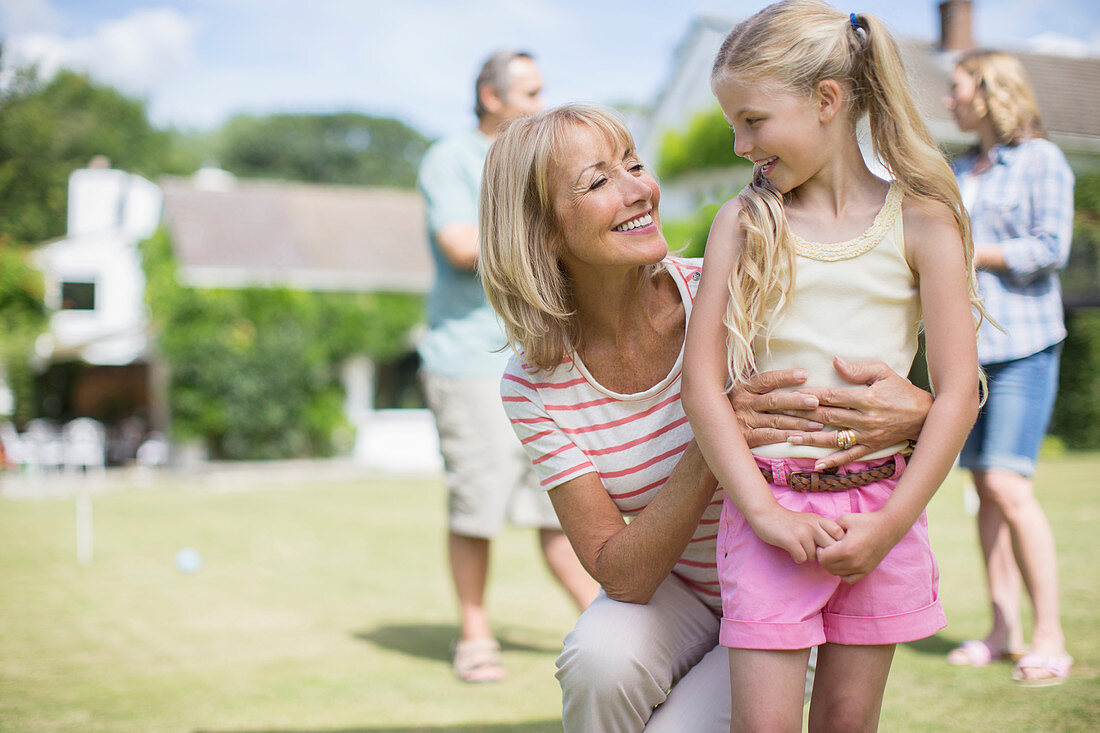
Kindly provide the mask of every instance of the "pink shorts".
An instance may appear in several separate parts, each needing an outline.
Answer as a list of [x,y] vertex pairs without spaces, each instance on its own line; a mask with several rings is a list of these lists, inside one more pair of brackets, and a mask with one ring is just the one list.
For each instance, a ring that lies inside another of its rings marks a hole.
[[[727,495],[719,524],[717,560],[723,607],[719,638],[722,646],[750,649],[801,649],[827,642],[848,645],[894,644],[925,638],[947,625],[938,596],[938,570],[929,542],[926,517],[924,513],[875,570],[853,585],[846,584],[812,560],[797,565],[786,551],[761,541]],[[756,457],[757,464],[770,469],[776,482],[770,485],[779,504],[792,511],[813,512],[834,519],[844,514],[873,512],[881,508],[890,496],[906,462],[900,454],[889,458],[846,464],[839,472],[849,474],[894,461],[899,468],[891,478],[846,491],[802,492],[791,490],[783,482],[789,472],[812,471],[813,459],[803,458],[772,459]]]

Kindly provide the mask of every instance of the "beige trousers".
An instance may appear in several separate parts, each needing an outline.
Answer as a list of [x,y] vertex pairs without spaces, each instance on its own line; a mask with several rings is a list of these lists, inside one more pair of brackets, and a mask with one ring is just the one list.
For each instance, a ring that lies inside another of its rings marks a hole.
[[674,575],[664,581],[647,605],[614,601],[601,592],[565,638],[563,651],[557,661],[557,676],[563,691],[563,727],[565,733],[621,733],[644,730],[648,733],[728,733],[730,722],[730,698],[728,650],[718,645],[719,618]]

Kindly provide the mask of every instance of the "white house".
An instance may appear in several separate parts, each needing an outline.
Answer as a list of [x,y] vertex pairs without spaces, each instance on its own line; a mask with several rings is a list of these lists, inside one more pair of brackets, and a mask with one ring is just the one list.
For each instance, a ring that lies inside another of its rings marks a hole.
[[[158,364],[152,355],[139,243],[155,232],[161,218],[163,198],[160,187],[140,176],[112,168],[106,159],[98,156],[86,168],[72,172],[69,182],[66,236],[40,245],[31,257],[44,276],[46,306],[50,310],[49,329],[35,343],[35,358],[48,380],[65,379],[66,404],[45,404],[63,417],[94,417],[109,426],[109,455],[114,459],[120,450],[132,457],[145,434],[152,430],[164,430],[168,420]],[[59,365],[82,364],[79,370]]]
[[[139,176],[112,168],[101,158],[70,176],[67,235],[38,246],[33,259],[44,276],[51,328],[36,342],[36,356],[44,370],[59,363],[80,365],[64,374],[71,412],[93,416],[109,424],[138,413],[150,429],[167,431],[169,415],[165,394],[166,368],[158,360],[150,326],[139,245],[163,223],[169,230],[182,284],[200,287],[278,286],[310,290],[424,292],[431,282],[431,263],[427,252],[422,201],[416,192],[264,181],[239,181],[224,171],[206,168],[191,178],[165,178],[158,185]],[[375,410],[376,365],[359,356],[340,366],[347,396],[346,414],[358,433],[352,458],[365,465],[396,470],[436,470],[441,467],[434,428],[427,410]]]
[[144,281],[138,244],[154,232],[160,221],[163,196],[158,186],[140,176],[109,168],[104,159],[96,159],[89,168],[75,171],[69,180],[67,236],[38,247],[33,260],[44,274],[46,306],[51,310],[50,331],[40,339],[36,349],[38,357],[48,361],[78,359],[93,365],[126,365],[148,357],[148,319],[143,300]]
[[[189,178],[165,178],[160,181],[165,196],[164,221],[172,241],[181,283],[196,287],[284,287],[314,291],[377,292],[382,291],[425,292],[431,285],[432,265],[428,251],[423,200],[415,191],[288,182],[236,179],[222,170],[206,169]],[[357,433],[351,458],[362,465],[393,470],[441,471],[437,437],[430,413],[425,409],[376,409],[375,396],[380,382],[407,381],[413,374],[391,372],[408,369],[403,365],[378,365],[361,355],[339,365],[345,392],[345,414]]]
[[[1033,85],[1050,139],[1062,148],[1076,170],[1100,169],[1100,58],[1063,56],[1006,48],[1019,57]],[[741,19],[733,17],[701,16],[694,19],[674,52],[671,72],[657,94],[649,120],[638,127],[638,148],[644,160],[658,161],[661,141],[669,130],[685,128],[697,113],[718,107],[709,86],[711,66],[724,36]],[[959,53],[977,46],[972,32],[974,13],[997,11],[995,3],[948,0],[937,4],[941,21],[936,41],[897,38],[917,102],[934,138],[944,146],[957,149],[973,143],[972,137],[958,131],[942,100],[947,92],[947,78]],[[715,170],[693,173],[662,183],[662,211],[668,219],[692,214],[701,204],[714,203],[717,196],[735,192],[747,181],[747,169]],[[864,153],[870,158],[869,143]]]

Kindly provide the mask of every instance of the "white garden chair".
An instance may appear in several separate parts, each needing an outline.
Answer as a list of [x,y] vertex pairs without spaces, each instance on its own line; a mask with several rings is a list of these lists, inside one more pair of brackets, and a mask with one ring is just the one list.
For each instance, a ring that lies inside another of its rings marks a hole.
[[66,470],[70,472],[89,472],[94,470],[101,473],[105,471],[106,463],[106,430],[100,422],[91,418],[84,417],[71,420],[62,428],[63,457]]
[[61,471],[65,463],[64,452],[64,447],[60,433],[55,423],[45,418],[35,418],[27,423],[23,437],[33,450],[35,457],[36,468],[42,471]]
[[7,461],[21,471],[30,472],[37,470],[37,457],[34,448],[17,430],[11,422],[0,422],[0,442],[3,446]]

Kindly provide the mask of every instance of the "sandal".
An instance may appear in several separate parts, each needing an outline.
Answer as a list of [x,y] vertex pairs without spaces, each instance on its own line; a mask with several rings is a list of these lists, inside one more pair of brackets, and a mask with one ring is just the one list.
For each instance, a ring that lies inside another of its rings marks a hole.
[[[1034,654],[1027,654],[1019,660],[1013,671],[1013,677],[1021,686],[1042,687],[1060,685],[1067,679],[1074,660],[1070,655],[1066,654],[1051,656],[1046,656]],[[1034,676],[1028,672],[1038,671],[1038,676]]]
[[958,666],[983,667],[994,661],[1015,661],[1024,656],[1022,653],[1005,650],[996,650],[983,640],[966,640],[947,654],[947,661],[951,664]]
[[500,647],[498,642],[491,638],[476,638],[456,642],[453,647],[453,668],[455,673],[462,681],[474,683],[495,682],[505,679],[506,673],[501,664]]

